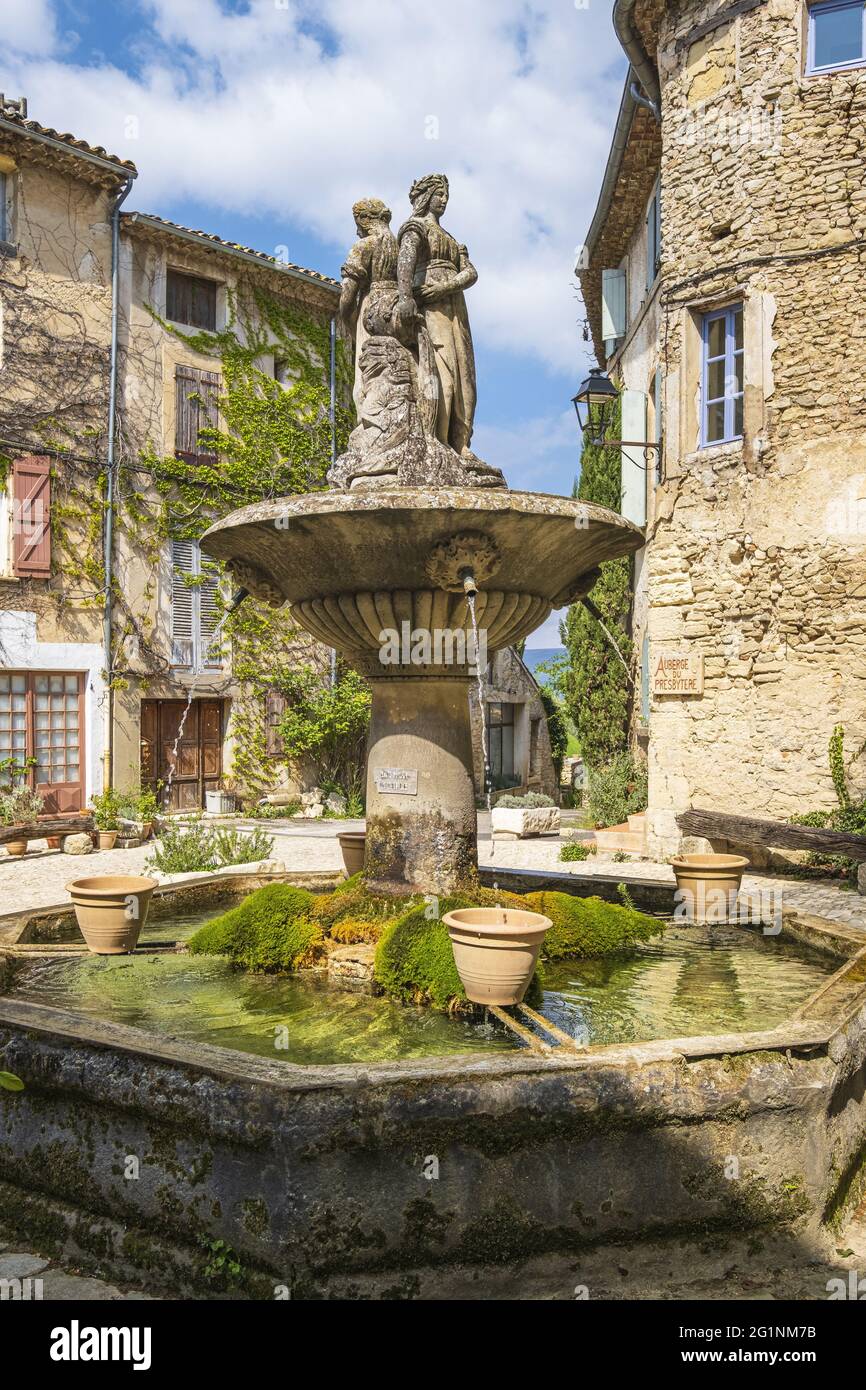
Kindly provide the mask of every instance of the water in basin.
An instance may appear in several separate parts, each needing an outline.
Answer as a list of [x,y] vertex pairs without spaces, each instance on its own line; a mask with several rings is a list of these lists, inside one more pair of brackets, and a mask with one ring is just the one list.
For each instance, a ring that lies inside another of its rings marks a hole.
[[[318,978],[238,973],[224,959],[163,952],[117,957],[80,956],[36,961],[19,975],[16,992],[20,997],[192,1042],[206,1042],[297,1064],[360,1062],[513,1049],[515,1038],[493,1023],[452,1018],[425,1009],[404,1007],[377,996],[334,991]],[[643,945],[631,955],[545,965],[544,1015],[582,1044],[603,1044],[768,1029],[783,1021],[837,968],[840,962],[796,944],[738,928],[685,928],[669,926],[662,940]],[[165,919],[145,928],[143,942],[182,940],[222,908],[215,907]],[[282,1030],[285,1047],[275,1048],[276,1030]]]

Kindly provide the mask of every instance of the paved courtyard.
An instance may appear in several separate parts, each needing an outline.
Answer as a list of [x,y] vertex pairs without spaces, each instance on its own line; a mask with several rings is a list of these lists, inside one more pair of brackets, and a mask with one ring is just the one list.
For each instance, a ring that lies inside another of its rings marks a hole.
[[[0,915],[66,901],[65,885],[75,877],[112,873],[150,872],[146,863],[153,850],[151,844],[130,850],[115,850],[78,857],[38,848],[40,842],[32,842],[31,852],[23,859],[12,859],[0,852]],[[479,815],[479,863],[487,868],[547,870],[589,877],[598,874],[615,877],[625,882],[635,877],[674,883],[673,872],[669,865],[633,860],[621,863],[594,856],[583,862],[561,863],[559,857],[562,838],[553,836],[523,841],[499,840],[491,844],[489,813],[482,811]],[[866,930],[866,898],[833,882],[821,882],[765,874],[745,876],[743,890],[752,896],[773,891],[775,908],[795,909]],[[363,821],[325,821],[268,823],[265,827],[274,836],[273,858],[284,862],[291,871],[324,871],[341,869],[342,858],[337,836],[339,831],[363,829]]]

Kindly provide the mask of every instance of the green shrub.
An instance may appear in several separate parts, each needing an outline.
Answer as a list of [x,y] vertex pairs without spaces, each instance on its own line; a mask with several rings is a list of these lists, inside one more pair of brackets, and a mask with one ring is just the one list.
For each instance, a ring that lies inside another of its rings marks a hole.
[[594,823],[601,827],[623,824],[629,815],[645,810],[647,805],[647,778],[645,765],[635,761],[630,754],[624,753],[616,756],[602,766],[589,769],[589,781],[587,799],[587,807]]
[[243,832],[232,829],[222,828],[215,831],[216,846],[220,865],[243,864],[252,863],[270,858],[273,850],[274,839],[260,828],[250,832]]
[[550,960],[604,956],[626,950],[661,933],[664,929],[664,922],[630,907],[607,903],[597,897],[581,898],[558,892],[541,892],[526,895],[523,900],[525,907],[550,918],[553,924],[546,937],[542,950],[543,957]]
[[573,841],[562,845],[559,856],[560,861],[565,862],[584,861],[596,852],[596,845]]
[[218,854],[215,831],[199,820],[190,822],[168,822],[161,831],[153,852],[146,860],[146,865],[168,874],[209,871],[218,867],[220,862]]
[[238,965],[248,970],[263,971],[289,971],[314,961],[324,938],[320,926],[308,917],[315,900],[311,893],[287,884],[270,884],[254,892],[237,906],[203,926],[190,940],[188,948],[191,953],[227,955]]

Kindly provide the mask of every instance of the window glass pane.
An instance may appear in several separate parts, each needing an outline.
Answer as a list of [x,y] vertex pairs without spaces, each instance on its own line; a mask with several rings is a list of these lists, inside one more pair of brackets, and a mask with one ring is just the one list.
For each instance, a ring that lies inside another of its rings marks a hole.
[[725,393],[725,362],[723,358],[708,364],[707,372],[707,401],[723,399]]
[[726,344],[726,319],[722,317],[710,321],[708,325],[707,342],[708,358],[724,356]]
[[735,395],[742,394],[744,387],[744,358],[743,353],[735,356],[733,361],[734,373],[731,381],[729,393]]
[[734,434],[741,437],[743,433],[743,396],[736,397],[734,405]]
[[858,60],[864,56],[863,45],[863,4],[858,4],[843,8],[815,9],[812,15],[814,42],[813,65],[817,67],[833,66]]
[[67,675],[65,678],[65,687],[68,694],[77,694],[78,690],[78,677],[74,675]]
[[707,442],[716,442],[724,439],[725,429],[725,407],[724,402],[719,402],[708,407],[707,418]]
[[12,677],[12,688],[13,692],[24,692],[26,679],[24,675],[16,675]]
[[743,347],[743,310],[740,308],[735,310],[733,314],[734,326],[734,347],[736,351],[741,351]]

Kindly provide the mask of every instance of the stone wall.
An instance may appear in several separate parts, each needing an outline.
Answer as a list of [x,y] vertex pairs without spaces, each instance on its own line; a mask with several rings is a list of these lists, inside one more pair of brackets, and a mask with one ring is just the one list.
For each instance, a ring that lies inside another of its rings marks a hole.
[[[805,6],[797,0],[770,0],[694,36],[724,15],[719,3],[644,6],[643,41],[657,61],[662,91],[662,283],[657,349],[664,377],[664,483],[651,493],[645,573],[651,663],[668,650],[704,657],[704,695],[654,699],[650,718],[650,847],[662,856],[679,847],[675,813],[691,805],[780,818],[835,804],[826,749],[834,724],[844,724],[849,752],[854,754],[866,737],[866,442],[863,425],[866,397],[866,181],[863,152],[866,129],[866,70],[805,76]],[[745,421],[743,441],[699,449],[701,318],[705,311],[743,302],[745,325]],[[618,374],[644,373],[649,346],[642,338],[622,349]],[[850,768],[853,785],[866,789],[863,761]]]
[[[514,766],[520,781],[513,791],[533,791],[557,798],[558,784],[552,760],[547,722],[535,679],[513,648],[506,648],[496,653],[485,676],[484,685],[485,706],[489,701],[515,705]],[[477,796],[483,796],[484,770],[482,739],[482,719],[479,714],[476,687],[472,685],[469,692],[472,728],[474,771]]]

